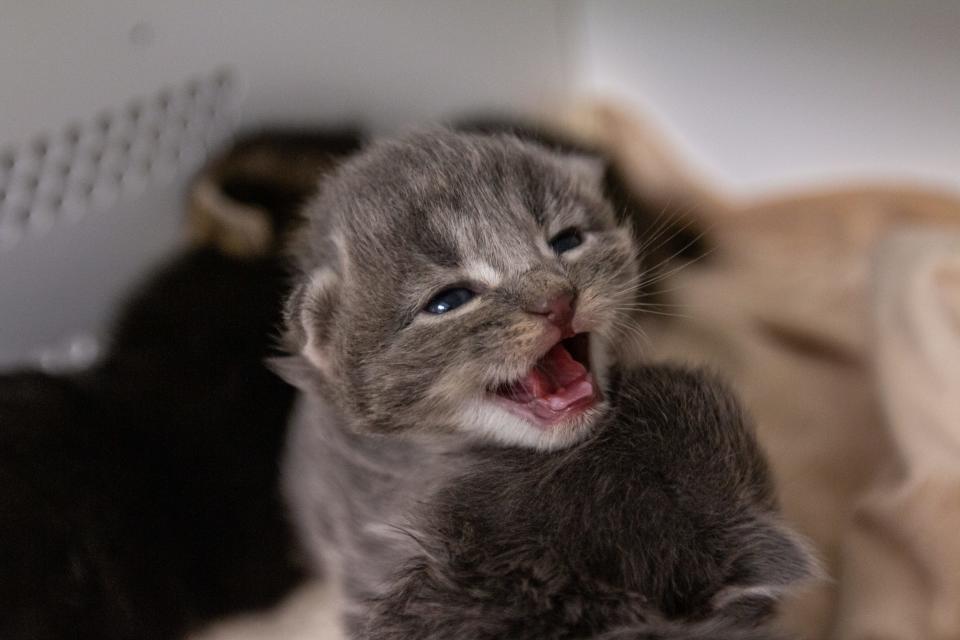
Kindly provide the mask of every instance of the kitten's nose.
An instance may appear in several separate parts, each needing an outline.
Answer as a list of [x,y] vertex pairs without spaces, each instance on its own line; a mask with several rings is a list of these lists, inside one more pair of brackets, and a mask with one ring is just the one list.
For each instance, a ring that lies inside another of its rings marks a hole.
[[543,297],[534,301],[525,308],[527,312],[537,315],[543,315],[553,324],[561,328],[569,327],[573,314],[573,307],[574,297],[566,292],[552,297]]

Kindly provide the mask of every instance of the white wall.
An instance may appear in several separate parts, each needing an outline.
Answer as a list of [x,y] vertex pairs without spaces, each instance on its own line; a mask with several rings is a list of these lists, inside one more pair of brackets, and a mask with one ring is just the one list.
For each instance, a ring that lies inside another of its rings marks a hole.
[[562,88],[566,55],[558,29],[558,5],[550,0],[485,0],[479,3],[468,0],[165,0],[50,0],[5,3],[0,28],[0,78],[3,88],[0,116],[0,144],[13,141],[79,117],[91,116],[106,107],[227,64],[233,66],[250,88],[246,106],[251,117],[269,116],[273,120],[311,120],[361,117],[383,127],[476,105],[535,106],[555,96]]
[[775,187],[866,178],[895,179],[913,178],[960,189],[960,3],[955,0],[722,0],[577,0],[573,5],[583,26],[577,80],[580,91],[619,95],[644,106],[662,122],[706,171],[739,192],[753,193]]
[[[22,156],[40,135],[59,135],[70,122],[90,123],[104,111],[115,114],[135,98],[151,98],[164,86],[178,90],[192,77],[208,77],[212,71],[227,65],[241,82],[244,122],[301,123],[360,121],[378,131],[479,107],[535,109],[558,99],[568,85],[570,41],[562,36],[561,6],[549,0],[421,0],[413,1],[375,0],[48,0],[4,3],[0,29],[0,165],[6,151]],[[22,359],[44,345],[64,343],[72,335],[100,332],[116,299],[137,275],[175,247],[182,208],[178,196],[197,159],[179,162],[179,175],[153,178],[137,196],[93,204],[78,222],[59,214],[43,221],[43,233],[32,233],[9,249],[0,233],[0,366]],[[4,203],[0,196],[0,232],[4,231]],[[0,166],[0,192],[7,179]],[[5,207],[19,216],[22,205]]]

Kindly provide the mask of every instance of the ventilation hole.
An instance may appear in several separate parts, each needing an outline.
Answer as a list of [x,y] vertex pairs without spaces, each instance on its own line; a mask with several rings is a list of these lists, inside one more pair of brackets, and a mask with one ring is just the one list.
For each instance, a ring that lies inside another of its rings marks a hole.
[[173,99],[171,94],[169,90],[164,89],[159,95],[157,102],[162,112],[171,109],[173,103]]
[[226,89],[233,85],[233,74],[227,69],[221,69],[215,73],[214,78],[217,86],[222,89]]
[[196,79],[189,81],[187,88],[187,95],[192,99],[196,99],[200,94],[200,81]]
[[44,158],[47,154],[49,147],[48,143],[45,138],[39,138],[34,141],[33,147],[33,151],[36,156],[40,158]]
[[96,121],[96,127],[102,134],[106,134],[110,130],[113,119],[109,112],[102,112],[98,117]]
[[24,204],[21,204],[11,208],[10,213],[10,218],[12,222],[18,225],[22,225],[28,222],[31,212],[30,207]]
[[82,131],[79,125],[73,124],[68,127],[65,137],[66,142],[71,146],[76,146],[79,142],[81,138]]

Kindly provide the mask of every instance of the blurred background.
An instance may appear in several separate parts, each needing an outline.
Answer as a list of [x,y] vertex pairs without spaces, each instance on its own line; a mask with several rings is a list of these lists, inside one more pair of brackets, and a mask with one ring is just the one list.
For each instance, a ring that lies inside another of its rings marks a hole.
[[361,124],[376,132],[482,109],[537,112],[587,96],[611,96],[646,110],[701,172],[738,195],[853,179],[914,180],[955,189],[960,187],[960,5],[950,0],[756,1],[618,0],[364,1],[341,0],[268,2],[87,0],[7,3],[0,26],[0,311],[0,365],[38,359],[52,366],[91,358],[111,301],[141,270],[176,245],[185,183],[207,154],[238,129],[265,124]]

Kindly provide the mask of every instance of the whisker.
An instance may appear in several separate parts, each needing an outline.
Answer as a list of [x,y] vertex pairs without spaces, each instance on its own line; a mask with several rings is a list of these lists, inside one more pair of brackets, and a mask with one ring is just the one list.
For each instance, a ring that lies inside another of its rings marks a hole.
[[[674,230],[672,234],[665,238],[657,245],[646,250],[648,253],[652,253],[662,248],[675,238],[693,226],[696,221],[689,218],[682,226]],[[679,253],[681,253],[691,246],[705,235],[705,232],[700,232],[695,239],[689,242]]]
[[[690,261],[687,261],[667,271],[659,273],[655,276],[644,281],[641,286],[645,287],[675,275],[684,269],[698,262],[706,257],[713,252],[713,247]],[[661,261],[661,265],[671,260],[684,251],[686,246],[677,252],[671,257]],[[691,241],[688,246],[695,241]]]

